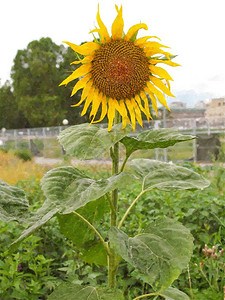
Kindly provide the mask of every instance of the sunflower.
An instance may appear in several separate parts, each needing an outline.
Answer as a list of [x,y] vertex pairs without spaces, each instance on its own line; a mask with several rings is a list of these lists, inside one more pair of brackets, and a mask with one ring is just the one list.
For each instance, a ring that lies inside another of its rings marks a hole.
[[[115,117],[116,110],[122,117],[122,128],[125,128],[128,122],[132,124],[133,131],[135,131],[136,121],[142,126],[142,113],[144,113],[148,121],[152,118],[149,108],[149,99],[151,99],[152,106],[157,116],[157,100],[169,110],[164,94],[174,97],[171,93],[169,81],[172,79],[166,70],[156,65],[163,64],[174,66],[179,65],[171,61],[172,55],[161,48],[169,48],[154,40],[159,38],[152,36],[148,36],[137,38],[137,34],[140,29],[148,29],[146,24],[142,23],[134,25],[128,30],[127,34],[123,34],[124,21],[122,15],[122,5],[120,10],[116,4],[117,15],[111,27],[111,38],[106,27],[100,17],[98,5],[97,20],[99,28],[93,30],[89,33],[97,32],[99,36],[99,40],[95,38],[93,42],[88,42],[79,46],[69,42],[65,42],[76,52],[84,56],[82,60],[73,62],[70,64],[82,64],[59,85],[66,85],[71,81],[79,78],[72,91],[71,96],[73,96],[78,90],[83,89],[80,101],[76,104],[71,106],[78,106],[85,101],[81,116],[85,115],[88,108],[91,104],[90,119],[92,124],[102,121],[107,114],[108,120],[108,130],[111,130]],[[100,118],[95,120],[97,113],[101,108]]]

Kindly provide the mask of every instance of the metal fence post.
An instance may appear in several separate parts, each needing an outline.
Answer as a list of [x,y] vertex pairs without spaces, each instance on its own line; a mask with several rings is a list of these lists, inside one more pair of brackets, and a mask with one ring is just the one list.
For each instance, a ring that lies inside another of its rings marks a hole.
[[17,142],[17,131],[18,130],[14,129],[14,139],[15,149],[16,151],[18,147]]
[[43,143],[43,155],[45,158],[46,144],[46,136],[45,127],[42,128]]
[[[195,138],[193,141],[193,161],[196,162],[197,160],[197,143]],[[196,136],[196,119],[193,119],[193,135]]]
[[28,142],[28,147],[31,152],[31,140],[30,138],[31,136],[29,127],[27,130]]

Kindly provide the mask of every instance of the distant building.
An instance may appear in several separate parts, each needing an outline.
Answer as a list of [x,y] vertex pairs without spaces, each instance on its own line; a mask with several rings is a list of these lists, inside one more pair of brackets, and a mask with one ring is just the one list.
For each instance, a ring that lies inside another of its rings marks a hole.
[[207,105],[205,113],[205,117],[211,119],[209,118],[220,117],[225,117],[225,98],[214,98],[216,99],[212,99],[210,103]]
[[170,105],[169,105],[171,109],[176,108],[186,108],[186,103],[178,101],[173,101],[175,102],[170,103]]
[[[172,127],[183,129],[189,128],[195,126],[196,126],[196,120],[198,122],[197,123],[201,123],[204,118],[206,108],[187,108],[185,103],[177,101],[178,102],[173,102],[169,105],[170,111],[166,111],[166,119],[167,127],[170,128],[174,128]],[[164,108],[163,107],[159,109],[158,119],[163,118],[163,112]]]
[[198,102],[193,106],[196,108],[204,108],[205,110],[206,106],[206,103],[204,101],[200,101]]

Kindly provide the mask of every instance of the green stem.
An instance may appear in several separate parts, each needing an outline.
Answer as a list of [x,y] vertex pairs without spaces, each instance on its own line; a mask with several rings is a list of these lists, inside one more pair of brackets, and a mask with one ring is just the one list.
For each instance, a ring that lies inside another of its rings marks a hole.
[[108,255],[109,255],[109,250],[108,245],[104,240],[103,238],[93,225],[86,219],[81,215],[75,211],[71,212],[74,214],[84,221],[96,234],[97,235],[104,246]]
[[149,293],[151,294],[147,294],[136,297],[134,300],[136,300],[147,297],[153,296],[157,296],[157,295],[161,296],[165,298],[165,297],[157,293]]
[[[108,285],[111,289],[116,287],[116,276],[118,264],[118,260],[115,251],[110,247],[110,243],[109,245],[108,266]],[[118,205],[118,189],[115,189],[112,193],[111,207],[110,218],[110,227],[117,226]],[[119,142],[118,142],[114,145],[113,149],[110,149],[110,152],[112,160],[112,175],[115,175],[119,173]],[[118,124],[120,121],[120,116],[118,112],[116,112],[115,119],[115,124]]]
[[129,154],[128,156],[125,157],[127,158],[125,158],[121,167],[120,172],[124,172],[123,171],[127,161],[130,156]]
[[132,203],[128,208],[121,220],[118,226],[119,230],[121,228],[124,222],[124,221],[129,213],[131,209],[132,209],[135,204],[146,191],[147,190],[145,190],[141,192]]

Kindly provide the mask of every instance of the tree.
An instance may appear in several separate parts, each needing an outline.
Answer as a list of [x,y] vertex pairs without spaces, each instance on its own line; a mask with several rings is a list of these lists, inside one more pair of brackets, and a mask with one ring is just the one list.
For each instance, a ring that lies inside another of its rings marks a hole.
[[5,81],[7,82],[1,87],[0,88],[0,117],[1,115],[0,122],[0,129],[2,128],[11,129],[20,127],[20,128],[28,126],[27,121],[20,111],[18,110],[18,106],[16,102],[14,94],[12,90],[12,87],[9,81]]
[[[62,124],[62,120],[66,118],[69,120],[70,124],[80,123],[81,120],[79,116],[80,110],[71,108],[72,101],[69,103],[67,99],[69,98],[69,89],[64,89],[58,86],[61,81],[68,75],[65,65],[69,66],[68,60],[72,61],[77,59],[76,54],[68,49],[61,45],[57,45],[49,38],[42,38],[38,41],[36,40],[29,43],[26,49],[18,51],[14,60],[14,64],[12,68],[11,76],[13,80],[14,93],[19,110],[21,110],[29,122],[31,127],[54,126],[58,126]],[[73,65],[70,71],[71,72],[79,66]]]

